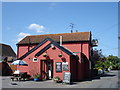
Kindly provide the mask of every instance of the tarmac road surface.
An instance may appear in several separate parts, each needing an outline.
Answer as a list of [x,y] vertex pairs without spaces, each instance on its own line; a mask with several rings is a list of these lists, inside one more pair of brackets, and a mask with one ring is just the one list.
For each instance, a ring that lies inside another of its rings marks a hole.
[[[120,86],[120,71],[114,70],[111,71],[106,73],[100,77],[97,77],[99,76],[92,78],[94,79],[88,80],[87,80],[79,82],[74,82],[70,85],[68,84],[54,83],[52,80],[42,81],[37,82],[33,81],[11,81],[10,76],[6,76],[0,77],[2,80],[2,88],[119,88]],[[119,71],[119,75],[118,73]],[[118,78],[119,76],[119,80]]]

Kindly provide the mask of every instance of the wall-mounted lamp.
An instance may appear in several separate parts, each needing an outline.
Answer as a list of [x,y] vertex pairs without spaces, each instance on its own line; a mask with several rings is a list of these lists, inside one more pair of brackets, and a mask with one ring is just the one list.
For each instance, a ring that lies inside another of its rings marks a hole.
[[51,45],[51,48],[54,49],[55,49],[55,47],[52,43]]

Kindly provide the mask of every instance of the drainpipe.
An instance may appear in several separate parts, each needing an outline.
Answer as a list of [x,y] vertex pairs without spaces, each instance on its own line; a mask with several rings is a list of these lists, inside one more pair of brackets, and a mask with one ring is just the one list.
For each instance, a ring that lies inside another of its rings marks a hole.
[[19,45],[17,45],[17,60],[19,57]]

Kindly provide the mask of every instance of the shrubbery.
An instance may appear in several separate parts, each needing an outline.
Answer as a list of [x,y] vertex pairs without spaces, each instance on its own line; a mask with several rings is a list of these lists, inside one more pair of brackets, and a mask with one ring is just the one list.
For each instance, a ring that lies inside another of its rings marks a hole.
[[104,69],[108,68],[116,70],[120,70],[120,65],[117,63],[120,63],[120,59],[116,56],[114,56],[110,55],[110,56],[103,58],[106,60],[101,61],[97,61],[94,67],[94,69]]
[[57,83],[58,81],[59,83],[60,78],[61,77],[57,76],[53,78],[53,81]]

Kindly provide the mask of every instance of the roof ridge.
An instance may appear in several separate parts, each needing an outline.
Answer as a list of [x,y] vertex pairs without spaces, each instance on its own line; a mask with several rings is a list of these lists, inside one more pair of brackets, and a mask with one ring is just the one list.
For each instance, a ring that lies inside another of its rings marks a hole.
[[91,33],[89,32],[75,32],[71,33],[61,33],[51,34],[47,34],[35,35],[29,35],[26,37],[37,36],[41,36],[50,35],[54,35],[67,34],[74,34],[79,33],[77,34],[82,33]]
[[33,44],[41,42],[43,40],[48,37],[52,39],[57,42],[59,41],[59,36],[63,36],[63,42],[68,42],[72,41],[70,42],[75,41],[88,41],[89,39],[90,36],[91,38],[91,34],[90,33],[92,32],[76,32],[72,33],[64,33],[50,34],[34,35],[27,36],[17,43],[17,45],[22,44],[29,44],[31,41],[32,44],[35,43]]

